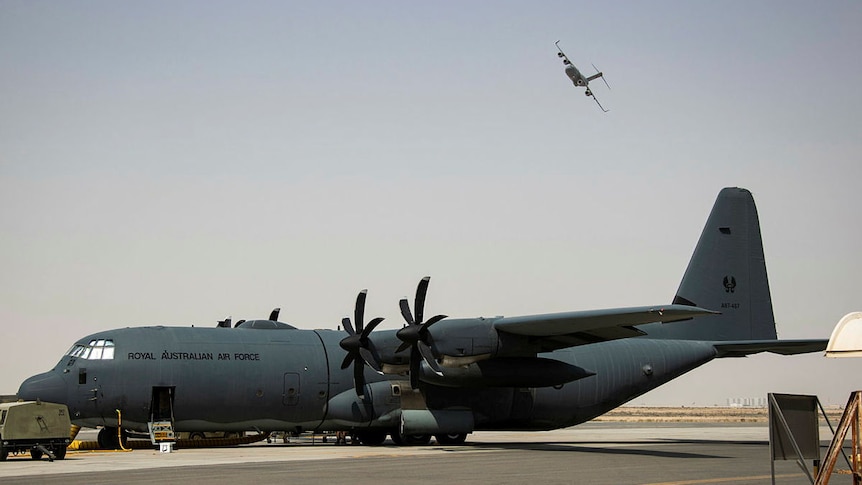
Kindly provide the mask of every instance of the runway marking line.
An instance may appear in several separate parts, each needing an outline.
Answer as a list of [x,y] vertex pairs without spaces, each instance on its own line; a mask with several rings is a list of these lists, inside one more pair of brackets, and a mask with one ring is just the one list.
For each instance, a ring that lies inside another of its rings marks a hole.
[[[706,479],[688,480],[668,482],[656,482],[643,485],[695,485],[704,484],[723,483],[734,482],[742,480],[750,481],[759,480],[769,480],[773,477],[770,475],[760,475],[756,476],[731,477]],[[794,478],[804,476],[800,473],[795,473],[793,474],[787,474],[775,475],[775,478]]]

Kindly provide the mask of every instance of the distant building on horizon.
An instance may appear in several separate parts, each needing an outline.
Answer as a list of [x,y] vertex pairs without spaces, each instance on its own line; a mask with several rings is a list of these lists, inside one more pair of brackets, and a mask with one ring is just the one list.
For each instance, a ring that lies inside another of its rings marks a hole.
[[734,408],[763,408],[767,407],[768,401],[766,397],[762,397],[758,398],[727,398],[727,407]]

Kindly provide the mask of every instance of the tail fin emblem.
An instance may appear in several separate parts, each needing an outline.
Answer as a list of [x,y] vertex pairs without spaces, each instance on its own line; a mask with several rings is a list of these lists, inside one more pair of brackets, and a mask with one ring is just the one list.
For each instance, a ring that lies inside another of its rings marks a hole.
[[737,284],[735,278],[736,277],[730,276],[731,277],[725,276],[723,280],[723,284],[727,293],[733,293],[735,292],[735,288]]

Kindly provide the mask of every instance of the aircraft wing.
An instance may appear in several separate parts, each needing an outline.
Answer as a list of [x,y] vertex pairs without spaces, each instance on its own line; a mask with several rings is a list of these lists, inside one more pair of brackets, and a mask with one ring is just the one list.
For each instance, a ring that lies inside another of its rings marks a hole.
[[748,355],[764,352],[767,352],[784,355],[791,355],[821,351],[825,350],[828,342],[828,339],[807,339],[805,340],[764,340],[742,341],[716,342],[714,346],[718,352],[717,357],[744,357]]
[[564,53],[559,46],[559,44],[560,40],[559,40],[554,43],[557,47],[559,52],[558,55],[560,58],[564,59],[566,64],[569,65],[573,65],[571,62]]
[[581,311],[503,318],[495,321],[494,326],[498,331],[540,338],[542,350],[547,351],[580,345],[612,340],[642,336],[647,334],[633,326],[641,324],[659,322],[665,323],[686,320],[693,317],[719,313],[706,309],[684,305],[663,305],[612,309]]
[[590,95],[598,105],[603,112],[608,112],[609,110],[604,108],[598,100],[594,93]]

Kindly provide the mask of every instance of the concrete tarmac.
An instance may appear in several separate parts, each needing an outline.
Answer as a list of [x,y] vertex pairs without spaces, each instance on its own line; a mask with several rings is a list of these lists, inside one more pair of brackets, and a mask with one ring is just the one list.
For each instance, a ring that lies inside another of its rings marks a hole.
[[[314,442],[302,437],[284,445],[281,441],[225,448],[181,449],[168,454],[154,450],[137,450],[129,452],[69,452],[64,460],[30,460],[28,456],[11,456],[0,464],[0,480],[3,484],[30,483],[64,484],[71,483],[106,484],[128,484],[152,482],[230,484],[251,482],[290,481],[294,483],[372,483],[376,485],[398,485],[418,483],[465,483],[523,484],[533,481],[543,484],[639,484],[643,485],[770,484],[771,480],[767,425],[760,423],[747,424],[623,423],[601,422],[546,432],[479,432],[471,434],[466,445],[399,447],[387,441],[383,446],[371,447]],[[808,478],[794,462],[775,462],[777,484],[808,484]],[[834,475],[831,484],[851,483],[848,475]],[[825,428],[820,434],[825,446],[832,435]]]

